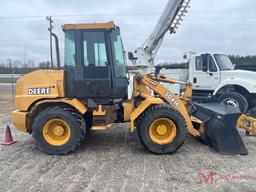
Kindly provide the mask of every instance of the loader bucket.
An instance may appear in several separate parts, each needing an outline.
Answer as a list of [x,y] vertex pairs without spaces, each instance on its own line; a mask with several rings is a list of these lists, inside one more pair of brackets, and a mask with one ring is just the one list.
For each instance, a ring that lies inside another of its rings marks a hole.
[[246,148],[240,136],[236,125],[238,118],[242,115],[239,109],[234,107],[223,104],[217,103],[212,103],[195,104],[195,111],[191,114],[198,119],[204,122],[204,131],[200,139],[204,143],[213,147],[222,154],[227,155],[247,155],[248,153]]

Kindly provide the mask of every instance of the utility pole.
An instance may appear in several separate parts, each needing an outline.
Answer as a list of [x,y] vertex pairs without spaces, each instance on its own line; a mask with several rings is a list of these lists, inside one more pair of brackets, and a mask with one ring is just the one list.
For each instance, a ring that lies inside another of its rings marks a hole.
[[12,73],[12,60],[10,59],[8,59],[8,62],[10,73]]
[[26,71],[27,65],[27,51],[25,47],[24,56],[24,67]]
[[51,63],[51,67],[53,70],[53,58],[52,43],[52,34],[53,24],[52,26],[53,22],[52,16],[48,16],[47,15],[46,20],[49,21],[49,26],[48,30],[50,33],[50,51]]

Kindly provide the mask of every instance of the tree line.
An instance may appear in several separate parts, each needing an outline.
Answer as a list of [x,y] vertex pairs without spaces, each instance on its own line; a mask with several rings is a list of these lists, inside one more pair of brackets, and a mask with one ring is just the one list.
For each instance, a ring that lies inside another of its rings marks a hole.
[[252,56],[248,56],[250,55],[246,56],[232,55],[230,55],[229,58],[231,59],[232,63],[239,65],[243,65],[244,64],[248,65],[249,64],[254,64],[255,66],[256,62],[256,55]]
[[[24,74],[40,69],[51,69],[51,65],[49,61],[47,61],[36,63],[35,61],[31,60],[29,60],[25,62],[18,60],[7,59],[5,62],[0,62],[0,74]],[[253,64],[254,65],[256,65],[256,55],[250,56],[230,55],[229,57],[233,63],[239,66],[244,65],[249,66]]]
[[42,62],[36,63],[35,61],[31,60],[25,61],[27,62],[21,62],[23,61],[17,60],[8,59],[4,62],[0,62],[0,74],[25,74],[36,70],[43,69],[50,69],[51,67],[51,65],[49,61]]

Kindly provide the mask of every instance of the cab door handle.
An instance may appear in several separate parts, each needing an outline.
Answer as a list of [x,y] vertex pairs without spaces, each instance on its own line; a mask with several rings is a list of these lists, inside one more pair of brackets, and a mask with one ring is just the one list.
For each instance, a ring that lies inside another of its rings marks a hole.
[[193,83],[196,84],[197,82],[197,78],[193,78]]

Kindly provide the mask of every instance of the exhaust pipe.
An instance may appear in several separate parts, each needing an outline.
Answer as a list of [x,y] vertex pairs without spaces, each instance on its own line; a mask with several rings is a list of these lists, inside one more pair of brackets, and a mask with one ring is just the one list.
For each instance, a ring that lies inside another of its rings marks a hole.
[[54,37],[55,41],[56,52],[57,64],[57,69],[61,69],[60,57],[59,44],[58,36],[52,32],[51,31],[51,35]]

